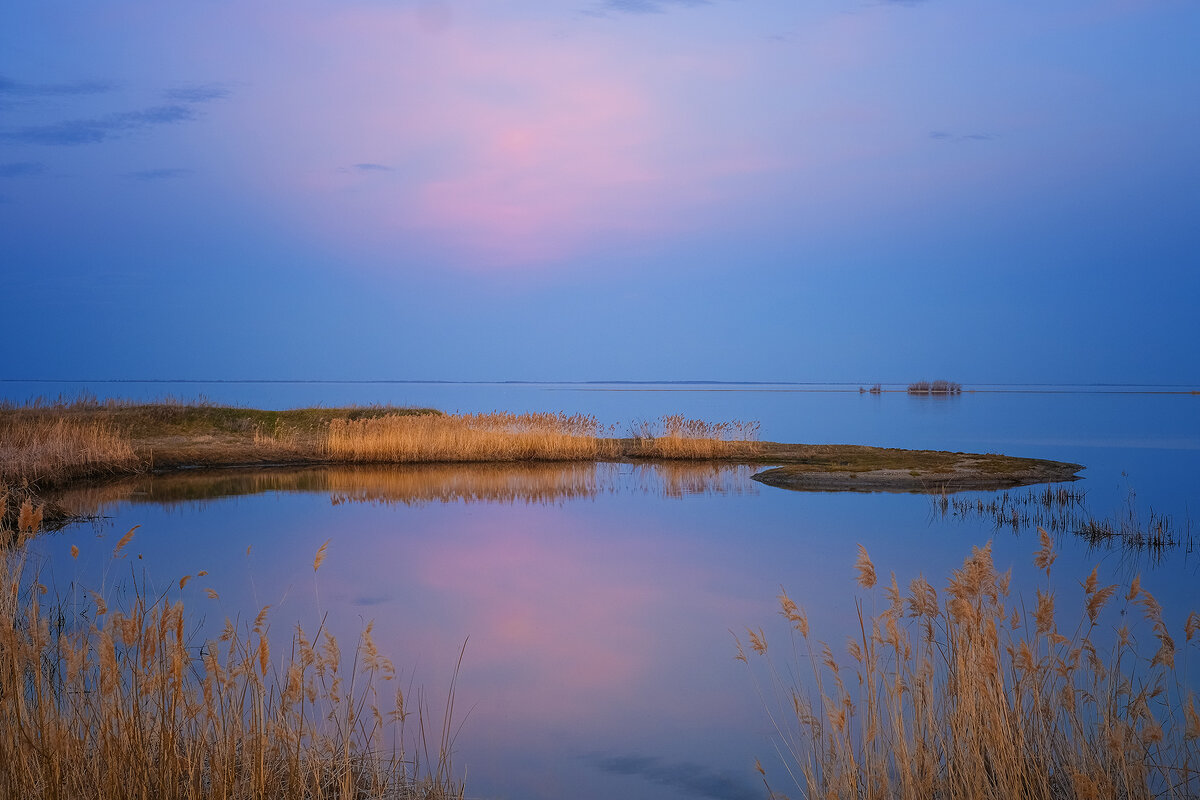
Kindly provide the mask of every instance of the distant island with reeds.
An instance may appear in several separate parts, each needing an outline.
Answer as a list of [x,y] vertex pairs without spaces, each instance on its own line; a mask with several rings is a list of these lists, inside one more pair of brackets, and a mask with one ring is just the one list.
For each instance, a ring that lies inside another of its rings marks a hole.
[[962,393],[962,388],[961,384],[945,380],[936,380],[934,381],[918,381],[910,384],[907,388],[907,393],[915,395],[958,395]]
[[[960,383],[944,380],[927,381],[923,380],[908,384],[905,390],[908,395],[953,396],[962,394],[963,388]],[[898,389],[886,391],[881,383],[877,383],[868,388],[859,386],[858,390],[860,394],[870,394],[877,395],[889,391],[899,391]]]
[[932,492],[1007,487],[1076,479],[1078,464],[1006,456],[842,445],[759,442],[757,422],[706,422],[673,415],[630,423],[626,428],[603,425],[593,416],[549,413],[448,414],[432,409],[379,406],[269,410],[175,401],[144,403],[83,399],[0,406],[0,483],[43,494],[73,484],[128,475],[205,468],[354,464],[533,463],[662,460],[690,460],[770,466],[752,477],[765,484],[791,489]]

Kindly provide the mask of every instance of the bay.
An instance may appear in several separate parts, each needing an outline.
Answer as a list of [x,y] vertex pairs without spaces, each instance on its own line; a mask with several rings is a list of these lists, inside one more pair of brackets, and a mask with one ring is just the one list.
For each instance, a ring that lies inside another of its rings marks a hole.
[[[433,467],[242,474],[235,480],[188,476],[79,498],[104,518],[38,540],[40,570],[60,595],[95,586],[118,600],[139,580],[166,591],[184,575],[209,572],[182,591],[209,632],[227,617],[246,621],[270,603],[273,632],[286,639],[296,621],[314,628],[322,617],[347,651],[370,619],[381,650],[395,660],[406,686],[421,686],[433,710],[439,710],[460,651],[465,648],[455,699],[459,719],[454,764],[466,772],[468,797],[749,798],[766,794],[753,761],[761,758],[776,789],[792,790],[776,760],[773,730],[746,666],[736,660],[732,633],[762,626],[772,642],[787,640],[775,598],[781,587],[808,609],[815,635],[839,650],[857,626],[854,598],[882,605],[883,600],[854,586],[852,565],[861,542],[883,576],[894,569],[902,585],[922,573],[939,585],[973,548],[991,542],[998,566],[1015,565],[1015,591],[1028,595],[1047,581],[1030,563],[1037,535],[982,516],[942,516],[935,500],[923,495],[789,492],[754,483],[751,468],[600,464],[550,468]],[[675,413],[712,420],[759,420],[764,440],[996,452],[1082,463],[1086,511],[1099,517],[1169,515],[1182,543],[1158,554],[1091,545],[1068,533],[1055,535],[1060,555],[1050,579],[1064,616],[1082,594],[1078,584],[1097,563],[1103,580],[1126,581],[1141,573],[1176,627],[1200,601],[1187,520],[1200,499],[1200,399],[1186,387],[989,387],[947,398],[859,394],[857,385],[269,383],[10,383],[0,383],[5,399],[86,393],[143,400],[169,396],[259,407],[387,403],[435,407],[448,411],[560,411],[591,414],[615,426]],[[115,540],[140,524],[125,559],[111,560]],[[328,558],[314,575],[312,557],[328,539]],[[980,491],[961,498],[989,502],[1001,495]]]

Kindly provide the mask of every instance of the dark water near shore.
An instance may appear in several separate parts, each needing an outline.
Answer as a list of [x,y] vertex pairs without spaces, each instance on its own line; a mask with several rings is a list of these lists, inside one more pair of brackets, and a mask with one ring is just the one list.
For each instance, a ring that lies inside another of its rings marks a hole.
[[[456,701],[464,720],[455,755],[471,797],[546,798],[748,798],[766,795],[752,765],[757,756],[771,770],[774,748],[768,721],[728,633],[750,626],[780,631],[775,599],[781,585],[809,610],[815,635],[838,647],[852,631],[856,545],[865,544],[882,575],[894,569],[902,584],[922,572],[939,584],[973,547],[992,541],[999,566],[1016,565],[1016,590],[1032,593],[1035,534],[981,518],[942,519],[928,496],[898,494],[795,493],[759,485],[745,468],[576,465],[563,468],[424,467],[289,471],[143,481],[75,497],[106,514],[106,520],[39,540],[45,574],[56,586],[128,583],[131,568],[164,588],[203,568],[211,575],[187,586],[187,601],[219,623],[227,615],[249,618],[271,602],[276,636],[284,637],[297,620],[313,627],[325,612],[344,649],[371,618],[380,647],[437,705],[461,645],[468,642]],[[760,420],[764,440],[862,444],[1002,453],[1083,463],[1086,510],[1097,516],[1168,514],[1182,539],[1200,504],[1200,395],[1136,392],[1133,387],[1003,387],[947,398],[859,395],[852,386],[455,384],[0,384],[7,399],[80,392],[143,399],[172,395],[259,407],[393,403],[466,411],[558,411],[590,413],[617,425],[674,412],[709,419]],[[1094,548],[1065,534],[1053,575],[1060,615],[1070,618],[1081,581],[1097,562],[1105,579],[1128,580],[1140,572],[1177,630],[1188,609],[1200,606],[1197,557],[1185,543],[1158,554]],[[109,563],[115,539],[139,524],[128,561]],[[327,538],[329,556],[314,581],[312,556]],[[773,772],[775,788],[790,791],[785,774]]]

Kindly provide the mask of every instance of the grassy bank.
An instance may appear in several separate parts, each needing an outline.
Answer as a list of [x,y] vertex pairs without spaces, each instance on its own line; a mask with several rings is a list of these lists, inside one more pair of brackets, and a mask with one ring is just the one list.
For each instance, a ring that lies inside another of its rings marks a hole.
[[[1078,608],[1057,614],[1055,592],[1038,590],[1032,605],[1009,596],[1010,573],[996,570],[989,546],[974,551],[941,592],[920,576],[903,593],[893,573],[880,598],[857,599],[858,623],[849,633],[844,658],[825,642],[810,641],[808,614],[784,593],[780,595],[781,613],[793,625],[792,662],[779,669],[762,629],[749,631],[748,648],[765,660],[771,697],[767,702],[783,744],[786,764],[805,796],[843,798],[1080,798],[1182,798],[1200,796],[1200,719],[1186,669],[1190,651],[1200,645],[1200,613],[1187,616],[1178,645],[1157,601],[1137,578],[1127,587],[1099,585],[1096,569],[1083,583]],[[876,569],[862,546],[855,568],[860,589],[875,592]],[[1055,556],[1049,535],[1039,530],[1042,545],[1033,563],[1049,577]],[[750,662],[739,641],[738,658]],[[874,617],[866,609],[883,607]]]
[[322,463],[397,463],[612,460],[626,458],[681,459],[751,457],[758,453],[755,423],[710,423],[673,416],[635,424],[630,436],[618,439],[614,428],[602,426],[594,416],[558,414],[446,414],[430,409],[386,407],[312,408],[279,411],[171,403],[144,404],[87,402],[0,408],[0,480],[50,487],[82,478],[181,467]]
[[[76,479],[177,467],[223,466],[262,463],[296,463],[324,459],[332,421],[354,422],[385,417],[392,418],[442,416],[434,410],[382,406],[269,410],[174,402],[142,404],[113,401],[103,403],[84,401],[0,408],[0,473],[8,482],[27,481],[46,488]],[[59,447],[48,447],[48,441],[62,443]]]
[[[252,800],[386,799],[391,800],[462,798],[449,772],[451,702],[440,735],[396,683],[394,666],[373,645],[370,624],[344,658],[337,640],[319,627],[313,636],[298,627],[282,644],[270,635],[269,606],[242,626],[229,621],[217,641],[192,641],[201,614],[183,604],[184,586],[205,574],[180,578],[177,592],[150,597],[142,585],[117,609],[102,592],[84,593],[82,600],[54,601],[29,567],[27,542],[37,531],[40,512],[28,501],[22,505],[20,537],[0,551],[0,721],[0,796],[18,798],[197,800],[225,797]],[[118,561],[135,533],[132,529],[115,547],[113,559]],[[314,575],[326,554],[323,546],[313,561]]]

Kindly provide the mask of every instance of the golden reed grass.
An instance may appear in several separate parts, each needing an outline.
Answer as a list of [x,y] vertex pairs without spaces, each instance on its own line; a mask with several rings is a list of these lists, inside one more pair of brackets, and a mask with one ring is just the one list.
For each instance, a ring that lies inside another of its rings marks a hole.
[[[1193,691],[1187,686],[1186,654],[1200,642],[1200,615],[1192,611],[1184,623],[1185,651],[1179,655],[1157,599],[1135,579],[1128,587],[1099,584],[1095,568],[1083,583],[1079,616],[1061,629],[1054,591],[1038,589],[1032,610],[1009,596],[1011,570],[1001,575],[993,564],[990,545],[973,551],[940,594],[925,578],[916,578],[903,593],[894,575],[883,589],[884,610],[871,618],[858,600],[858,624],[846,643],[848,658],[839,659],[828,644],[810,641],[808,615],[785,593],[780,595],[781,612],[793,627],[794,656],[808,661],[811,680],[805,686],[776,670],[763,629],[749,632],[749,648],[765,658],[772,686],[781,693],[786,711],[773,719],[784,740],[787,765],[806,798],[1034,798],[1179,798],[1200,796],[1200,720]],[[856,580],[862,589],[873,590],[878,577],[865,549],[860,546]],[[1055,556],[1049,536],[1042,529],[1034,564],[1048,575]],[[1177,655],[1183,656],[1183,671],[1176,672]],[[738,641],[738,659],[748,660]]]
[[626,454],[633,457],[680,459],[693,459],[753,456],[761,449],[758,439],[759,422],[728,421],[713,423],[687,418],[681,415],[666,415],[653,422],[641,421],[633,426],[633,438]]
[[584,415],[491,413],[436,416],[395,416],[358,420],[333,420],[328,428],[327,453],[331,460],[353,462],[395,462],[558,460],[593,460],[614,455],[607,443],[599,437],[600,425],[594,417]]
[[649,458],[698,458],[733,457],[757,453],[757,423],[708,423],[669,415],[655,423],[635,423],[632,439],[612,439],[612,429],[603,427],[595,417],[586,415],[493,413],[434,416],[399,416],[357,420],[335,420],[330,423],[326,449],[330,460],[350,462],[439,462],[547,460],[599,460],[628,457]]
[[0,482],[59,483],[78,477],[109,471],[127,471],[137,468],[139,461],[128,439],[110,425],[102,422],[88,422],[57,418],[30,417],[24,418],[2,417],[0,421]]
[[[144,584],[121,609],[110,608],[103,594],[93,594],[83,607],[68,609],[45,605],[47,590],[27,568],[28,540],[37,530],[37,510],[27,498],[22,509],[20,538],[0,555],[0,797],[102,800],[119,797],[152,800],[378,798],[398,799],[463,797],[450,775],[452,690],[441,734],[427,738],[424,707],[396,687],[384,701],[384,685],[396,685],[393,664],[378,652],[368,624],[347,664],[336,638],[321,629],[312,638],[298,626],[283,649],[271,642],[269,606],[243,627],[227,621],[221,636],[198,647],[188,632],[195,623],[179,598],[146,595]],[[132,529],[117,545],[112,556],[118,560],[134,535]],[[178,591],[205,574],[180,578]],[[314,573],[326,553],[323,546],[313,563]]]
[[270,411],[168,402],[149,405],[87,399],[36,402],[19,406],[0,403],[0,483],[45,489],[81,479],[142,472],[155,468],[264,464],[343,463],[396,463],[552,461],[595,461],[638,458],[700,459],[752,457],[761,452],[757,423],[709,423],[674,415],[632,425],[631,437],[617,438],[615,426],[602,426],[593,415],[542,413],[443,414],[429,410],[380,407]]

